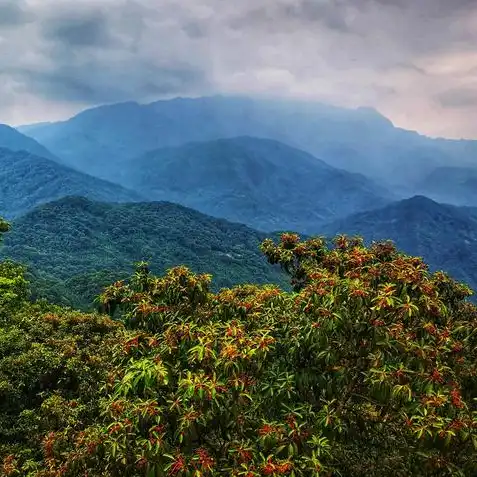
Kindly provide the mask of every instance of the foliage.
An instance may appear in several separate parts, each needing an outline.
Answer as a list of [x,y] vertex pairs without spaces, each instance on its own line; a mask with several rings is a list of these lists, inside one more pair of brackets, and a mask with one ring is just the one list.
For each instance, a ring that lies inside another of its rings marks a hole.
[[0,262],[0,319],[15,311],[19,306],[27,300],[30,294],[29,285],[28,281],[25,278],[25,267],[10,261],[6,261],[4,262]]
[[0,219],[0,240],[1,238],[1,234],[2,234],[9,231],[10,230],[10,226],[8,222],[7,222],[1,218]]
[[244,226],[209,217],[187,208],[168,203],[110,204],[95,202],[82,198],[66,198],[38,208],[13,222],[12,230],[6,237],[1,255],[26,264],[32,275],[33,296],[47,299],[56,303],[88,309],[103,287],[117,280],[128,276],[133,272],[133,263],[146,260],[153,264],[155,273],[162,273],[173,266],[184,264],[196,272],[214,272],[214,289],[244,282],[287,284],[284,275],[269,265],[257,248],[265,235]]
[[[36,475],[41,476],[45,465],[44,454],[46,437],[50,432],[65,431],[78,431],[100,419],[99,408],[99,399],[111,368],[110,355],[113,345],[118,342],[122,327],[108,318],[97,315],[86,315],[39,303],[34,305],[28,302],[20,269],[16,269],[18,276],[12,279],[13,264],[1,264],[0,271],[0,475]],[[16,461],[22,461],[21,467],[16,468]]]
[[[0,319],[13,310],[27,299],[29,295],[29,291],[28,284],[25,278],[25,269],[20,265],[10,261],[3,262],[0,262]],[[2,239],[2,235],[10,230],[10,224],[1,218],[0,219],[0,244]]]
[[[278,244],[268,239],[261,246],[270,263],[281,264],[291,275],[295,293],[285,293],[274,287],[245,285],[214,294],[209,291],[210,275],[196,275],[182,267],[172,269],[162,278],[155,277],[143,263],[129,281],[113,283],[101,296],[102,306],[129,328],[128,336],[114,349],[114,370],[101,403],[103,417],[80,432],[67,428],[49,433],[44,442],[45,471],[35,475],[96,476],[294,476],[345,475],[362,476],[416,476],[475,475],[477,471],[477,418],[476,395],[477,309],[465,300],[471,292],[442,273],[430,274],[421,259],[398,253],[390,243],[377,243],[366,249],[361,240],[340,236],[330,249],[320,237],[303,242],[294,234],[284,234]],[[7,463],[12,470],[23,464],[11,457]]]

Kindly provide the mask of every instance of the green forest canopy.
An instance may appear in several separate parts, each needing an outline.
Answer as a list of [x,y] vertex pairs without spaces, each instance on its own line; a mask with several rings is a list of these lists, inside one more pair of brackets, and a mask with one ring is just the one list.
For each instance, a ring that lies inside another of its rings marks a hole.
[[112,284],[100,296],[101,305],[110,316],[81,313],[42,303],[30,303],[22,268],[5,261],[0,269],[0,475],[45,477],[62,476],[320,476],[409,476],[475,475],[477,471],[476,339],[477,309],[465,299],[472,293],[441,272],[430,274],[422,260],[399,253],[390,243],[377,243],[365,248],[361,240],[338,236],[331,248],[319,237],[302,242],[297,235],[283,234],[278,244],[266,239],[260,247],[271,264],[280,264],[290,275],[293,292],[285,292],[274,286],[244,285],[211,293],[209,275],[197,275],[183,267],[173,268],[160,278],[153,275],[146,264],[140,265],[130,279]]

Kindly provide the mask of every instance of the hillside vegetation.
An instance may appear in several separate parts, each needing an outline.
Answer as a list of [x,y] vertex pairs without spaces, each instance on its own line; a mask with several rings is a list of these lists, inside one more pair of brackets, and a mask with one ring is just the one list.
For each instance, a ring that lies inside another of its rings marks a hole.
[[8,218],[16,217],[30,210],[39,205],[70,195],[79,195],[95,200],[110,202],[132,202],[141,200],[140,195],[121,186],[85,174],[60,164],[52,160],[36,156],[24,151],[16,152],[0,147],[0,214]]
[[83,307],[90,306],[102,287],[117,279],[126,277],[131,273],[135,262],[150,261],[155,272],[160,273],[173,266],[185,264],[197,272],[214,272],[214,288],[234,285],[244,281],[258,283],[285,283],[280,271],[271,267],[261,255],[258,246],[265,236],[245,226],[210,217],[190,209],[169,203],[112,204],[100,203],[83,198],[70,197],[44,205],[15,220],[0,252],[3,256],[28,265],[30,271],[34,274],[35,294],[57,302]]
[[261,248],[271,264],[280,264],[291,276],[292,294],[273,286],[244,285],[215,293],[209,292],[210,275],[197,275],[182,266],[170,270],[162,277],[155,277],[145,265],[140,265],[130,279],[114,283],[101,294],[101,304],[116,321],[96,314],[87,315],[28,301],[28,286],[18,265],[0,264],[0,473],[5,476],[54,477],[114,477],[281,476],[310,477],[348,475],[360,477],[404,476],[474,476],[477,471],[477,372],[477,309],[465,301],[471,292],[442,273],[430,274],[422,260],[399,253],[387,242],[365,248],[360,240],[338,237],[331,249],[321,238],[302,242],[297,235],[283,234],[279,243],[265,239]]
[[156,150],[122,164],[122,183],[153,200],[167,200],[194,208],[208,214],[243,223],[260,230],[296,230],[306,233],[317,233],[321,225],[332,220],[349,214],[383,206],[394,196],[362,175],[339,170],[304,152],[279,142],[249,137],[242,137],[187,145],[182,147]]

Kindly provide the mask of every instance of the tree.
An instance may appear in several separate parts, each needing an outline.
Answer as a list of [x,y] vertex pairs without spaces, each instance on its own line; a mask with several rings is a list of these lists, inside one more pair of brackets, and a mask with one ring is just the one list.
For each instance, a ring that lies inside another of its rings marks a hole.
[[1,239],[1,234],[5,233],[9,231],[10,227],[9,223],[4,220],[1,217],[0,219],[0,237]]
[[[16,307],[23,303],[28,298],[29,294],[28,284],[25,278],[25,267],[10,261],[4,261],[0,263],[0,326],[3,319]],[[9,223],[0,218],[0,244],[2,239],[2,235],[10,230]]]
[[338,237],[331,247],[321,238],[301,242],[297,235],[284,234],[278,244],[267,239],[261,247],[271,263],[280,264],[291,276],[295,293],[284,293],[275,287],[246,285],[212,294],[209,289],[210,275],[195,275],[185,268],[172,269],[164,278],[155,278],[143,264],[131,280],[113,284],[101,297],[102,304],[131,330],[114,352],[115,372],[109,381],[102,409],[105,417],[78,433],[57,431],[49,437],[48,458],[50,472],[61,471],[61,475],[200,476],[305,476],[330,475],[377,476],[388,475],[417,476],[474,475],[477,471],[477,416],[476,399],[477,309],[466,300],[471,292],[442,273],[431,274],[421,259],[398,253],[391,243],[377,243],[366,249],[361,239]]
[[[104,394],[102,389],[112,367],[110,356],[113,345],[118,343],[123,327],[104,316],[83,314],[42,303],[31,303],[29,299],[29,285],[24,275],[25,271],[23,267],[12,262],[0,262],[0,476],[47,476],[49,471],[48,448],[51,434],[60,430],[64,432],[78,432],[100,419],[99,400]],[[0,223],[0,230],[5,231],[9,228]]]

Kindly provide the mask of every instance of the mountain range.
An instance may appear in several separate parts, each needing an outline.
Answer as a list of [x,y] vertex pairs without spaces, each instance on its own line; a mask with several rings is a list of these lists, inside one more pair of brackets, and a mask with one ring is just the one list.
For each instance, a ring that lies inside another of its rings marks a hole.
[[417,183],[435,168],[451,165],[472,166],[477,155],[477,141],[433,139],[395,127],[390,121],[372,108],[347,109],[312,102],[216,96],[196,99],[179,98],[146,104],[132,102],[103,106],[87,110],[66,121],[27,126],[20,128],[48,148],[70,166],[106,179],[112,179],[121,161],[137,157],[155,149],[180,146],[192,142],[201,142],[233,137],[248,136],[277,140],[310,153],[335,167],[364,174],[404,193],[411,194],[418,193]]
[[0,214],[13,220],[14,227],[1,254],[28,264],[35,275],[37,294],[84,307],[102,286],[131,272],[133,261],[148,259],[158,272],[184,262],[197,271],[212,271],[216,277],[215,287],[247,281],[285,283],[282,273],[267,266],[257,249],[260,240],[278,230],[289,230],[308,235],[360,234],[367,240],[393,239],[406,253],[423,256],[433,269],[443,269],[477,289],[477,258],[474,251],[477,238],[477,170],[473,161],[477,154],[477,141],[455,141],[429,138],[397,128],[375,110],[364,108],[349,110],[320,104],[240,98],[215,97],[161,101],[145,105],[132,102],[93,108],[63,122],[24,126],[19,130],[0,126]]
[[394,196],[363,175],[334,168],[309,154],[276,141],[245,137],[198,143],[193,143],[178,147],[155,150],[133,160],[123,163],[123,184],[151,200],[167,200],[191,207],[207,214],[246,224],[260,230],[270,231],[288,229],[312,234],[317,232],[320,226],[334,219],[360,211],[376,208],[390,202]]

